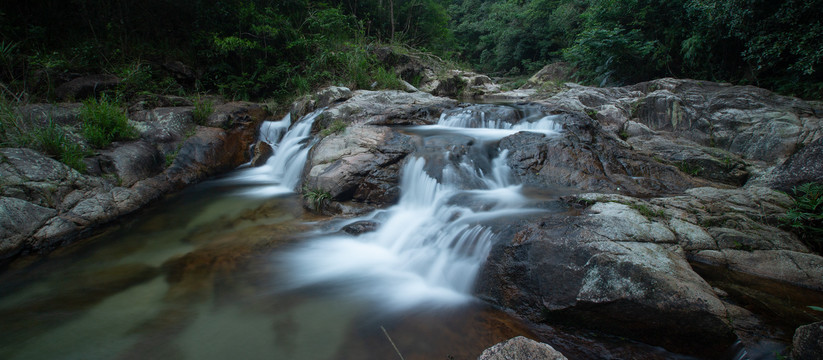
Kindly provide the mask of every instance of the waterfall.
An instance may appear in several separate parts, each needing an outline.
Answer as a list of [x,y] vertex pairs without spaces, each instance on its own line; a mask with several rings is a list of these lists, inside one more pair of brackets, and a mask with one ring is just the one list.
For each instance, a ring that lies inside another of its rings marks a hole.
[[[350,220],[301,245],[281,259],[291,274],[284,282],[291,288],[318,286],[327,291],[339,291],[341,295],[371,299],[386,310],[398,310],[421,305],[443,305],[460,303],[470,299],[475,278],[491,249],[496,237],[488,222],[504,217],[521,215],[538,211],[529,207],[520,185],[513,185],[506,162],[507,151],[497,151],[495,146],[482,141],[475,144],[480,150],[459,155],[434,151],[411,154],[404,165],[400,182],[401,196],[397,204],[385,210],[379,210],[367,216]],[[556,131],[550,117],[527,117],[513,123],[498,121],[482,123],[507,128],[497,129],[460,127],[459,118],[466,118],[465,113],[459,113],[441,119],[441,124],[415,128],[422,132],[469,134],[476,137],[477,133],[469,130],[488,130],[497,132],[479,136],[489,138],[502,138],[500,130],[510,133],[526,129],[547,133]],[[380,225],[375,231],[355,236],[338,231],[344,225],[362,220],[377,221]],[[427,156],[446,165],[439,169],[427,169]]]
[[302,117],[292,126],[290,113],[279,121],[267,121],[261,124],[259,140],[268,143],[273,148],[273,154],[261,167],[245,169],[230,179],[237,183],[245,183],[259,186],[243,192],[245,194],[255,196],[269,196],[294,192],[297,186],[311,146],[311,137],[310,132],[315,119],[325,109],[319,109]]

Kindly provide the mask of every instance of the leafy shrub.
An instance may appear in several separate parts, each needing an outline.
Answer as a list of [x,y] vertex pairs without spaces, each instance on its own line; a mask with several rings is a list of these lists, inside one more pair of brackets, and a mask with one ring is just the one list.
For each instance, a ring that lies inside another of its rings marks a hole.
[[815,183],[807,183],[793,189],[793,193],[794,205],[781,220],[787,226],[794,230],[800,235],[801,239],[818,252],[823,251],[823,184]]
[[373,76],[375,84],[376,84],[375,88],[380,89],[394,89],[398,90],[405,89],[405,87],[400,78],[391,70],[387,70],[382,67],[377,67],[376,71],[375,71]]
[[49,120],[46,126],[35,128],[32,132],[32,137],[31,146],[36,149],[54,157],[70,167],[83,173],[86,169],[86,164],[81,161],[86,153],[81,145],[69,137],[67,132]]
[[214,112],[214,104],[212,100],[199,98],[194,102],[193,118],[195,123],[200,125],[204,125],[209,116]]
[[105,96],[99,100],[90,99],[85,101],[80,113],[80,118],[82,121],[82,133],[89,144],[95,148],[103,148],[117,140],[127,140],[136,138],[138,134],[136,129],[129,124],[126,115],[115,102],[109,101]]

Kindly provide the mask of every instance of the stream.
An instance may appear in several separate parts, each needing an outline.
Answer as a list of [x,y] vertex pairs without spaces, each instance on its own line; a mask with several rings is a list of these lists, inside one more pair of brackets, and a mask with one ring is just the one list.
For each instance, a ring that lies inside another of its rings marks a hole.
[[[528,324],[471,296],[476,275],[497,238],[495,229],[509,221],[538,214],[569,211],[557,199],[567,189],[529,189],[511,182],[506,161],[507,152],[496,150],[497,140],[521,130],[553,136],[559,132],[551,117],[527,106],[477,105],[446,112],[436,125],[402,127],[403,132],[421,137],[423,145],[405,161],[400,185],[401,197],[396,205],[355,218],[335,219],[304,211],[297,189],[310,147],[317,141],[308,133],[320,110],[293,122],[290,117],[261,125],[261,138],[273,146],[274,154],[263,167],[241,169],[192,187],[148,207],[93,236],[40,257],[24,258],[0,275],[0,359],[395,359],[474,359],[488,346],[518,335],[556,339],[553,345],[571,358],[627,357],[643,359],[686,358],[651,346],[603,336]],[[442,144],[457,141],[468,145],[460,151],[443,151]],[[354,235],[344,230],[359,223],[373,230]]]

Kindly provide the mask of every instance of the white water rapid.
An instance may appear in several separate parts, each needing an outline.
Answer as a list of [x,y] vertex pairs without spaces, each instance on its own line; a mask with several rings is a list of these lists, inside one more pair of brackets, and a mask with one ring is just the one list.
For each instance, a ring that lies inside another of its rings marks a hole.
[[319,109],[301,118],[297,123],[292,126],[290,113],[279,121],[267,121],[262,124],[260,130],[259,140],[267,143],[273,148],[273,154],[264,165],[254,168],[245,169],[230,179],[234,182],[245,183],[258,186],[243,193],[247,195],[258,196],[268,196],[291,193],[295,191],[312,144],[310,132],[315,119],[325,109]]
[[[444,116],[438,125],[414,127],[413,131],[425,134],[459,134],[481,139],[476,145],[481,150],[460,155],[438,152],[421,156],[420,152],[410,155],[402,171],[400,200],[397,205],[340,224],[333,229],[319,232],[317,238],[306,242],[282,258],[283,266],[288,268],[290,278],[285,280],[290,288],[316,287],[325,291],[337,291],[342,295],[372,300],[375,305],[389,311],[406,309],[417,306],[442,306],[456,304],[470,300],[473,283],[495,240],[495,235],[488,223],[493,220],[538,211],[528,208],[529,200],[521,194],[521,185],[512,185],[506,160],[507,151],[499,151],[489,142],[526,129],[547,134],[557,133],[550,117],[541,116],[522,119],[514,123],[500,122],[486,122],[478,124],[495,128],[467,128],[474,125],[458,121],[463,112],[455,112],[453,116]],[[344,226],[359,221],[373,221],[379,224],[375,231],[355,236],[338,231]],[[446,164],[440,169],[427,169],[427,156],[442,156]],[[476,158],[480,153],[485,159]]]

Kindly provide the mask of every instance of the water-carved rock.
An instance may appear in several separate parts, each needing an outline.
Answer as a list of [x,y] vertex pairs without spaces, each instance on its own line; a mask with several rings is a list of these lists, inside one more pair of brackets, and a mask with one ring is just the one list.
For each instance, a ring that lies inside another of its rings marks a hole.
[[483,351],[477,360],[530,360],[534,359],[557,360],[564,360],[568,359],[564,355],[547,344],[538,342],[521,336],[519,336],[497,344]]

